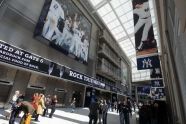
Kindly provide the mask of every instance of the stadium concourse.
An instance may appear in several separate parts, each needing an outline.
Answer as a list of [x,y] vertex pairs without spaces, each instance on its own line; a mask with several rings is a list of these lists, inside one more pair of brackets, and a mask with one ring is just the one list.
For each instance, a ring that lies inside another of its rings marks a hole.
[[[63,108],[65,109],[57,109],[55,113],[53,118],[44,117],[40,117],[38,122],[34,121],[31,122],[31,124],[88,124],[89,119],[88,116],[89,111],[88,108],[77,108],[74,113],[71,113],[71,109],[67,108]],[[119,115],[115,112],[108,112],[108,124],[119,124]],[[0,124],[8,124],[8,120],[3,115],[3,111],[4,110],[0,109]],[[130,124],[136,124],[135,114],[133,112],[133,115],[130,122],[132,123]],[[15,123],[18,124],[17,122]],[[19,119],[18,117],[17,121],[18,119]]]

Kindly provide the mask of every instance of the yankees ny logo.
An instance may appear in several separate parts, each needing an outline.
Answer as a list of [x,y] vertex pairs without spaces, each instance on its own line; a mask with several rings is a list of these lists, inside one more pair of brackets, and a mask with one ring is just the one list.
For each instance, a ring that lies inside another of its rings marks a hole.
[[143,68],[147,68],[152,67],[151,60],[152,62],[152,60],[148,58],[147,60],[145,59],[141,62],[143,62]]

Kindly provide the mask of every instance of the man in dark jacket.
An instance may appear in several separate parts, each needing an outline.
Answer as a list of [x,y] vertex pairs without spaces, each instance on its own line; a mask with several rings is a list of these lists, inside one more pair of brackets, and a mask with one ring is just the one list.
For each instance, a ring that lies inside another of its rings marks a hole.
[[129,116],[130,111],[131,113],[130,109],[131,111],[129,104],[128,106],[127,101],[124,101],[124,103],[122,107],[122,111],[124,116],[124,120],[125,124],[129,124],[130,123]]
[[20,123],[24,123],[26,120],[28,123],[29,124],[30,123],[31,117],[33,113],[35,110],[31,103],[30,103],[26,101],[21,101],[23,102],[19,102],[16,106],[17,106],[14,110],[13,109],[14,113],[13,115],[12,113],[9,121],[9,124],[14,124],[15,120],[15,119],[22,110],[24,112],[24,116],[22,118]]
[[97,123],[98,118],[99,106],[98,101],[99,100],[95,99],[95,102],[91,103],[91,105],[89,107],[90,112],[89,115],[89,124],[92,124],[92,122],[93,121],[95,122],[93,124],[98,124]]

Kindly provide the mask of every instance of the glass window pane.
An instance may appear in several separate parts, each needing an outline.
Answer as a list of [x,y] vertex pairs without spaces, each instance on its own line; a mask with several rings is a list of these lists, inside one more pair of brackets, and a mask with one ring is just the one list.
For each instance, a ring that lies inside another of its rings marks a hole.
[[116,19],[116,15],[112,12],[114,11],[111,12],[108,14],[102,17],[104,21],[106,24]]
[[127,29],[126,29],[128,33],[129,34],[134,33],[134,27],[132,26],[131,28]]
[[110,30],[114,28],[119,26],[120,24],[118,20],[117,19],[108,24],[107,25]]
[[121,39],[121,38],[126,36],[126,35],[123,31],[122,33],[115,35],[116,40]]
[[94,6],[95,6],[103,1],[104,0],[90,0],[93,5]]
[[126,14],[122,16],[121,15],[120,19],[122,23],[124,23],[128,21],[128,19],[126,15]]
[[123,26],[120,26],[116,28],[110,31],[115,35],[119,33],[124,32],[123,28],[121,27]]
[[103,16],[107,14],[112,11],[112,10],[109,4],[108,3],[102,7],[100,9],[99,8],[97,12],[101,15],[99,16]]
[[128,1],[129,0],[111,0],[111,3],[114,8],[116,8],[122,4]]

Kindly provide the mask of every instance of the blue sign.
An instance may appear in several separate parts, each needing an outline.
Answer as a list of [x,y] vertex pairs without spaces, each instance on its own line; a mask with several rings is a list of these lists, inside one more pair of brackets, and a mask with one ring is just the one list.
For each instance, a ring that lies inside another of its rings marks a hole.
[[137,59],[137,66],[138,70],[151,69],[160,67],[160,61],[158,56],[148,56],[150,57],[138,58]]
[[159,66],[158,68],[154,68],[150,70],[151,74],[150,72],[150,77],[153,78],[162,78],[161,68]]
[[151,87],[149,86],[144,86],[140,87],[137,87],[137,93],[140,94],[150,94],[150,91]]
[[152,80],[151,83],[151,87],[164,87],[164,85],[163,80]]

